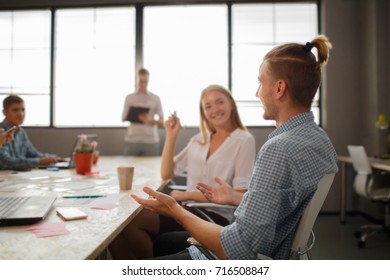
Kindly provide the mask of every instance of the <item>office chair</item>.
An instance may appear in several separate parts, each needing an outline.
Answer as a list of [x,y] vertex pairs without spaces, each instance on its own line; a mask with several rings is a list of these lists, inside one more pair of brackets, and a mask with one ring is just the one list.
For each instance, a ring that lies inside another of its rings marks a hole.
[[356,172],[353,185],[356,193],[360,196],[373,202],[383,203],[385,206],[384,224],[369,224],[360,226],[360,231],[355,232],[355,237],[359,239],[358,244],[358,248],[364,248],[368,238],[376,233],[384,232],[390,235],[390,184],[386,187],[380,187],[376,185],[378,178],[386,173],[383,172],[373,171],[371,167],[364,146],[356,146],[348,145],[347,148],[352,161],[353,167]]
[[182,175],[175,176],[167,181],[167,183],[163,189],[162,192],[166,194],[168,194],[172,191],[174,190],[181,191],[186,191],[187,189],[186,183],[187,179],[186,174],[180,174]]
[[[318,187],[310,202],[305,209],[301,217],[296,229],[290,250],[290,259],[294,259],[305,260],[309,259],[309,251],[314,247],[315,241],[315,236],[313,230],[312,230],[320,210],[326,198],[335,177],[335,173],[324,175],[318,183]],[[214,254],[193,238],[191,237],[187,240],[190,244],[195,246],[209,259],[217,259]],[[259,259],[271,259],[268,257],[260,254],[256,257]]]
[[[317,189],[310,202],[305,209],[298,224],[294,237],[291,248],[290,253],[290,259],[296,259],[305,260],[309,259],[309,251],[314,247],[315,241],[315,236],[313,231],[313,227],[316,220],[329,191],[335,177],[335,173],[331,173],[323,176],[319,182]],[[310,236],[312,237],[309,245],[309,240]]]
[[[214,223],[213,219],[208,215],[207,214],[206,212],[202,211],[202,209],[209,208],[231,209],[235,210],[237,207],[238,206],[230,205],[225,205],[209,202],[189,202],[191,203],[187,203],[186,206],[189,207],[193,208],[199,215],[200,216],[206,220]],[[233,220],[228,221],[231,223]]]

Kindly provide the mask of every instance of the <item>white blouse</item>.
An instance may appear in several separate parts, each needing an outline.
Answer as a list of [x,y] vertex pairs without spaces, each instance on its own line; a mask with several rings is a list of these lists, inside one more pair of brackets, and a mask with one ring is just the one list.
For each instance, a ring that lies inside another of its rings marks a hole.
[[[187,145],[174,159],[174,171],[175,175],[179,175],[186,171],[187,173],[187,191],[197,191],[196,186],[199,181],[208,185],[218,186],[214,179],[217,175],[235,189],[246,189],[247,185],[252,173],[256,154],[255,147],[255,140],[252,134],[238,128],[232,132],[211,156],[207,160],[207,156],[210,145],[210,139],[211,135],[209,135],[206,143],[201,145],[201,132],[192,137]],[[217,213],[226,218],[230,221],[233,216],[233,211],[230,209],[210,209],[206,209]]]

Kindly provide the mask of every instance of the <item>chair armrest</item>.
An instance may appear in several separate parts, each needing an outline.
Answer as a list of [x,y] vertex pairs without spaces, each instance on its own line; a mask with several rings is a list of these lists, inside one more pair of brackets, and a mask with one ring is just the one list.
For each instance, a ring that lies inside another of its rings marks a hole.
[[197,241],[194,237],[189,237],[187,240],[188,243],[192,245],[198,246],[202,246],[202,244]]
[[189,207],[204,208],[214,208],[212,207],[219,208],[236,209],[237,207],[237,206],[221,204],[214,203],[208,202],[192,202],[185,204]]
[[312,248],[314,247],[315,243],[315,235],[313,230],[310,232],[311,236],[311,242],[309,243],[310,240],[308,240],[308,244],[303,248],[298,248],[298,250],[296,251],[291,251],[290,254],[290,259],[309,259],[308,255]]
[[229,205],[225,205],[208,202],[190,202],[185,204],[187,205],[185,206],[192,208],[197,213],[199,217],[201,217],[207,221],[212,222],[210,223],[215,223],[215,221],[203,210],[201,209],[208,208],[216,208],[223,209],[221,208],[228,209],[236,209],[236,206]]
[[197,247],[199,251],[203,254],[210,260],[217,260],[218,258],[210,251],[206,248],[194,238],[193,237],[189,237],[187,240],[188,243]]
[[183,185],[168,185],[167,187],[173,190],[184,191],[186,191],[187,190],[187,186]]

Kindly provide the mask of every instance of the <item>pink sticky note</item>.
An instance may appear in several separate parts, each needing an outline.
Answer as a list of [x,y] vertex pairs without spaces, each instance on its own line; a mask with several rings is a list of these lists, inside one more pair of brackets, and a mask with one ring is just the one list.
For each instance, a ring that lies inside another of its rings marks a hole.
[[43,231],[35,232],[33,233],[37,236],[35,237],[41,238],[55,236],[69,234],[69,231],[66,229],[62,230],[50,231]]
[[54,236],[68,234],[69,232],[64,224],[60,223],[41,222],[33,225],[27,228],[27,230],[33,232],[38,238]]
[[110,210],[115,208],[119,206],[116,204],[102,204],[100,205],[95,205],[90,207],[93,209],[106,210]]
[[99,175],[99,172],[97,171],[93,172],[85,172],[84,175],[86,176],[90,176]]
[[50,230],[60,230],[65,228],[65,225],[62,223],[41,222],[40,222],[32,225],[27,228],[27,230],[32,231],[37,231],[49,229]]

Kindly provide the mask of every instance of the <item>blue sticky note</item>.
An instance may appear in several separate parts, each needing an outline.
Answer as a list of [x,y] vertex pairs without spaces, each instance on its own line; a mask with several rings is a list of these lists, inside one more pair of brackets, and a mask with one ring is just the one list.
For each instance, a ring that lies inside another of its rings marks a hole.
[[61,170],[57,167],[49,167],[45,169],[48,171],[57,171]]

